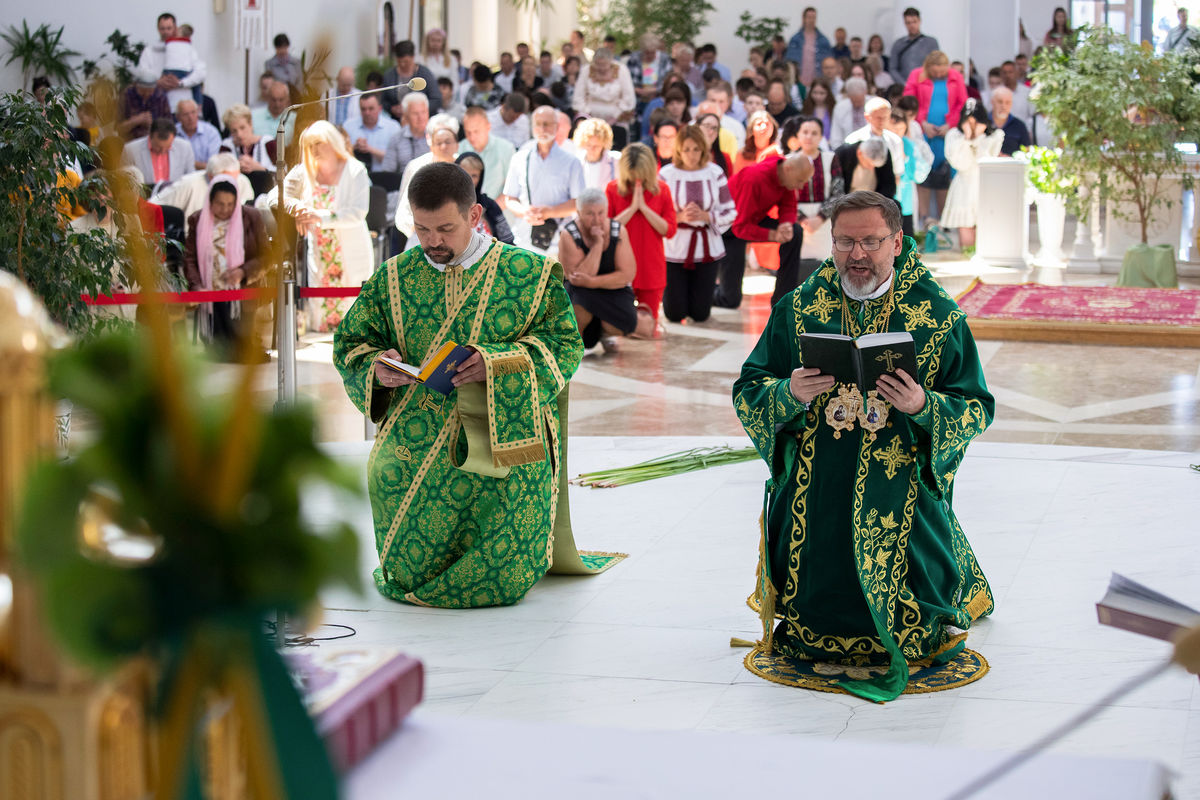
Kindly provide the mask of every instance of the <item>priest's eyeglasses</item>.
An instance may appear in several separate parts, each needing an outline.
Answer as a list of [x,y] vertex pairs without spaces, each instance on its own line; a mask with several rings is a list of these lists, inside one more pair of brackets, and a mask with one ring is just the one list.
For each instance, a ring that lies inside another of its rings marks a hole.
[[855,239],[847,237],[838,237],[833,239],[833,248],[839,252],[848,253],[854,250],[855,245],[860,246],[864,252],[875,252],[879,250],[883,243],[889,240],[898,231],[893,231],[883,237],[868,237],[861,239]]

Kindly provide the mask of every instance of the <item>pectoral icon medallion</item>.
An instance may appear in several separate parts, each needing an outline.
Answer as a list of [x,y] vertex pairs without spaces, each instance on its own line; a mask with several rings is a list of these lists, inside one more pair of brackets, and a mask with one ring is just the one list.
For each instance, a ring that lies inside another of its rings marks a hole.
[[873,442],[876,438],[876,434],[886,426],[889,413],[889,406],[878,394],[877,390],[870,390],[867,395],[858,413],[858,421],[862,428],[869,433],[868,442]]
[[842,430],[852,431],[859,416],[863,401],[860,391],[855,387],[839,384],[837,396],[833,397],[826,403],[825,414],[827,424],[834,429],[834,439],[840,438]]

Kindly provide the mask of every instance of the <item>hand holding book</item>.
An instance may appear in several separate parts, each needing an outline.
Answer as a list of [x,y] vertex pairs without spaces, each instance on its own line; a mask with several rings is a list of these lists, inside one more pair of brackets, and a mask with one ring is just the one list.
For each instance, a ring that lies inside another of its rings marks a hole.
[[446,395],[459,386],[466,383],[482,381],[486,378],[486,369],[481,355],[472,348],[458,345],[453,342],[446,342],[419,367],[404,363],[396,350],[390,349],[377,357],[375,363],[375,379],[389,389],[418,383],[433,391]]
[[881,396],[897,410],[903,413],[911,415],[918,413],[925,408],[926,400],[924,388],[915,382],[913,378],[902,369],[897,369],[896,373],[880,375],[877,384],[877,388]]

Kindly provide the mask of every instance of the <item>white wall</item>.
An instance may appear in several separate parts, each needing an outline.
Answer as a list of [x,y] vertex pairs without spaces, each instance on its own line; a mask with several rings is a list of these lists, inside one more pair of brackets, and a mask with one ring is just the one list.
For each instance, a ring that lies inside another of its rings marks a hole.
[[733,0],[729,2],[717,2],[718,10],[711,14],[707,26],[698,39],[698,43],[709,42],[716,44],[721,62],[736,70],[745,66],[749,45],[735,36],[741,12],[748,10],[755,16],[784,16],[791,20],[783,35],[789,39],[800,27],[802,9],[811,4],[818,12],[818,28],[832,40],[834,28],[845,27],[849,37],[861,36],[865,44],[871,35],[877,33],[884,38],[886,52],[890,52],[893,42],[905,33],[902,16],[903,9],[911,4],[921,10],[924,32],[939,39],[939,44],[953,60],[965,57],[968,51],[967,31],[970,8],[963,0],[860,0],[853,2],[842,0],[820,0],[792,3],[782,7],[776,0]]
[[974,60],[980,76],[985,82],[988,70],[1012,58],[1018,52],[1018,0],[971,0],[971,56]]

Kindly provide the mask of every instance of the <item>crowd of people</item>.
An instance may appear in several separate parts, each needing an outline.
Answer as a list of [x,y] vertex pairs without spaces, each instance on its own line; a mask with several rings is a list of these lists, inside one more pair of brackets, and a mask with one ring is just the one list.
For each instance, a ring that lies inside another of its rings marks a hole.
[[[109,169],[119,168],[146,187],[149,204],[162,206],[168,236],[173,222],[185,244],[190,288],[239,287],[258,273],[239,264],[262,223],[273,234],[272,212],[281,204],[304,245],[304,280],[318,286],[357,285],[386,257],[417,245],[408,193],[416,172],[430,163],[457,163],[472,176],[482,208],[478,231],[563,261],[577,317],[588,344],[616,348],[620,336],[661,337],[662,319],[704,321],[714,306],[737,308],[747,264],[776,272],[776,300],[801,283],[830,253],[828,205],[851,191],[875,190],[898,203],[905,235],[953,230],[965,251],[973,247],[980,158],[1011,155],[1049,137],[1030,102],[1029,51],[979,75],[973,63],[954,62],[922,28],[918,8],[903,11],[906,34],[889,46],[880,35],[823,34],[815,8],[806,8],[795,34],[751,49],[740,72],[721,63],[715,45],[665,41],[652,32],[642,35],[634,52],[619,52],[611,36],[592,48],[578,30],[555,52],[534,53],[524,42],[500,55],[498,66],[465,61],[440,28],[392,46],[390,69],[360,76],[349,65],[338,70],[320,121],[296,135],[294,115],[281,124],[305,77],[286,34],[275,36],[275,55],[265,62],[254,102],[219,107],[203,90],[208,70],[190,41],[194,32],[166,12],[157,19],[159,41],[145,49],[112,125],[101,125],[91,102],[80,105],[79,124]],[[330,301],[308,308],[307,326],[317,331],[337,327],[347,303]],[[1070,48],[1072,37],[1066,11],[1059,8],[1041,46]],[[295,154],[278,198],[275,172],[282,156],[278,135]],[[246,212],[221,217],[230,190]],[[423,78],[423,91],[404,84]]]

